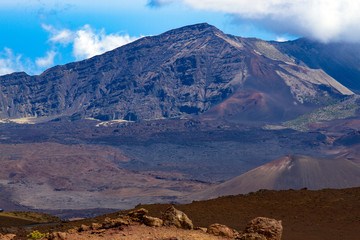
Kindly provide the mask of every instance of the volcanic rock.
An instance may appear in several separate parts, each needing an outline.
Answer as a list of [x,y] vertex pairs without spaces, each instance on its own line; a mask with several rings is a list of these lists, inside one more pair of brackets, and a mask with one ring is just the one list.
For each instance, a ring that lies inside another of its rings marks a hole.
[[17,234],[9,234],[11,233],[3,235],[0,233],[0,239],[3,240],[10,240],[15,239],[16,235]]
[[92,223],[91,226],[92,231],[93,230],[97,230],[101,228],[102,228],[102,224],[98,223]]
[[90,226],[83,224],[82,224],[79,229],[79,231],[88,231],[92,228]]
[[211,225],[207,228],[207,233],[212,234],[216,236],[223,236],[231,238],[235,237],[234,236],[233,231],[228,227],[224,225],[216,223]]
[[137,209],[132,211],[127,214],[133,221],[136,221],[141,222],[143,220],[144,214],[145,216],[148,212],[149,211],[143,208],[139,208],[141,209]]
[[61,232],[54,232],[49,235],[49,239],[54,240],[63,240],[67,239],[67,233]]
[[145,216],[144,216],[142,220],[142,224],[143,223],[148,226],[155,227],[161,227],[163,224],[163,220],[155,217]]
[[246,233],[257,233],[265,236],[267,240],[281,240],[282,233],[283,229],[281,221],[276,221],[278,220],[262,217],[257,217],[249,222],[246,227],[245,232]]
[[130,223],[130,221],[124,217],[119,217],[115,219],[110,219],[112,218],[106,217],[102,225],[102,228],[106,229],[111,228],[118,227],[124,225],[129,225]]
[[193,229],[193,224],[186,214],[179,210],[178,210],[172,206],[171,205],[162,215],[162,219],[164,223],[165,226],[174,226],[178,228],[185,229]]

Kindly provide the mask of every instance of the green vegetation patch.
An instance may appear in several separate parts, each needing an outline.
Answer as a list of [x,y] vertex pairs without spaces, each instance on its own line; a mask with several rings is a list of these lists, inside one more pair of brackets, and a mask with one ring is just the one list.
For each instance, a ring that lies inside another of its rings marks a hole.
[[357,101],[360,97],[356,96],[351,96],[353,97],[347,99],[325,107],[317,109],[309,113],[303,115],[293,120],[285,122],[282,125],[286,127],[294,129],[300,131],[305,131],[309,130],[307,125],[314,123],[318,123],[322,121],[328,121],[338,119],[344,119],[356,116],[356,112],[360,107]]

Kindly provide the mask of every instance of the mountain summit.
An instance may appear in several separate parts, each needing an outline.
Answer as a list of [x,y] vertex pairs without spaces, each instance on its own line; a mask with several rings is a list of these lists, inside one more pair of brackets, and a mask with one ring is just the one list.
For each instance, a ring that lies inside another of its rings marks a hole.
[[85,117],[91,117],[103,120],[121,119],[132,120],[185,117],[190,114],[203,115],[209,118],[223,118],[239,121],[279,121],[288,120],[333,101],[354,93],[320,69],[312,69],[287,53],[275,44],[257,39],[247,39],[224,34],[216,27],[203,23],[172,30],[157,36],[146,37],[101,55],[82,61],[54,67],[37,76],[30,76],[24,73],[16,73],[0,77],[0,118],[43,117],[69,116],[75,114]]

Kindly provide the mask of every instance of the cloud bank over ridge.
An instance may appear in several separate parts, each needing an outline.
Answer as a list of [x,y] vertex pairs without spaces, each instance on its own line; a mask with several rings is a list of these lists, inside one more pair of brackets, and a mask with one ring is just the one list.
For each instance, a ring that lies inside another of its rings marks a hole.
[[43,24],[42,26],[46,31],[50,33],[50,37],[48,41],[55,45],[58,44],[65,46],[71,43],[73,49],[72,53],[76,60],[81,60],[95,56],[111,50],[131,42],[138,38],[131,37],[127,34],[106,34],[104,29],[97,31],[87,24],[77,30],[73,31],[69,29],[57,29],[51,25],[47,25]]
[[149,6],[160,6],[176,2],[181,3],[198,10],[206,10],[220,12],[233,15],[239,21],[245,20],[252,21],[261,26],[281,34],[288,33],[299,36],[304,36],[324,42],[344,41],[347,42],[360,42],[360,1],[348,0],[251,0],[153,0],[149,0]]
[[22,54],[15,54],[12,49],[5,47],[2,52],[0,50],[0,76],[14,72],[24,71],[30,74],[38,74],[47,68],[52,67],[54,64],[56,56],[61,55],[61,49],[70,46],[72,49],[72,56],[77,60],[81,60],[95,56],[114,49],[138,39],[136,37],[132,37],[127,34],[116,33],[106,34],[105,29],[98,30],[94,29],[88,24],[75,30],[71,30],[66,28],[62,29],[58,29],[51,25],[42,24],[43,29],[48,32],[49,36],[47,42],[51,45],[45,56],[41,57],[37,57],[34,62],[28,58],[23,57]]

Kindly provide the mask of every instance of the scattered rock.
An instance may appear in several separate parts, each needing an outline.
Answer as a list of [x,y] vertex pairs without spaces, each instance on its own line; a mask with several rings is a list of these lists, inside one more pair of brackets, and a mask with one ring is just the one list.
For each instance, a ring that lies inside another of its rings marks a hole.
[[97,230],[101,228],[102,228],[102,224],[96,223],[92,223],[91,226],[92,231],[93,230]]
[[141,208],[136,210],[135,210],[128,213],[127,215],[134,221],[136,221],[141,222],[145,214],[146,215],[148,212],[149,211],[143,208]]
[[223,236],[231,238],[235,237],[234,236],[233,230],[226,226],[221,224],[216,223],[211,225],[207,228],[207,233],[212,234],[216,236]]
[[161,227],[163,224],[163,220],[159,218],[147,216],[144,216],[142,221],[145,225],[153,227],[153,226],[156,227]]
[[261,235],[257,233],[246,233],[241,235],[239,235],[241,236],[235,239],[244,240],[267,240],[267,238],[263,235]]
[[281,221],[276,221],[278,220],[262,217],[257,217],[249,222],[246,227],[245,232],[246,233],[257,233],[265,236],[267,240],[280,240],[281,238],[283,229]]
[[79,229],[79,231],[89,231],[91,229],[90,226],[82,224]]
[[105,233],[106,233],[106,229],[97,229],[99,230],[94,230],[90,233],[93,234],[100,234],[98,235]]
[[195,227],[194,230],[199,230],[205,233],[207,232],[207,228],[201,227]]
[[[63,240],[67,239],[67,233],[63,232],[54,232],[50,234],[48,238],[52,240]],[[85,224],[84,226],[86,226]]]
[[75,228],[71,228],[67,230],[67,233],[72,234],[74,234],[78,232],[79,230],[79,228],[77,227],[73,227]]
[[2,230],[7,233],[16,234],[19,230],[19,228],[17,227],[6,227],[8,228],[3,228]]
[[124,225],[128,225],[130,224],[130,220],[123,216],[120,217],[115,219],[108,218],[110,217],[105,218],[105,219],[102,225],[102,228],[106,228],[105,229],[117,227]]
[[15,239],[16,235],[14,234],[6,234],[4,235],[0,234],[0,240],[10,240]]
[[241,235],[239,232],[234,229],[232,229],[233,233],[233,238],[236,239],[240,239]]
[[162,218],[163,221],[165,226],[174,226],[178,228],[187,229],[193,229],[193,224],[192,222],[185,213],[176,209],[172,206],[171,206],[163,213]]

